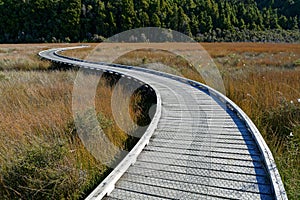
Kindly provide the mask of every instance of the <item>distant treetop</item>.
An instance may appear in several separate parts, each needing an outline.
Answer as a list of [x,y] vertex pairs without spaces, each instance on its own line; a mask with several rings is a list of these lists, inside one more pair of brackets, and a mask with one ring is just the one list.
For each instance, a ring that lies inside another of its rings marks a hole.
[[23,42],[49,42],[70,41],[74,42],[81,41],[100,41],[117,33],[134,28],[154,26],[167,28],[181,32],[194,37],[201,41],[280,41],[286,41],[291,42],[300,41],[299,37],[300,17],[300,0],[29,0],[0,0],[0,43]]

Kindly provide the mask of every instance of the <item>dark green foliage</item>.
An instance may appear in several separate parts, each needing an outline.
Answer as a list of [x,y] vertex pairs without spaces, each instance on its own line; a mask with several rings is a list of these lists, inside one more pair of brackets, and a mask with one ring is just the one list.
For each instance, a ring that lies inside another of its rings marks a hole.
[[298,16],[299,18],[300,8],[300,0],[255,0],[259,8],[270,7],[275,8],[273,9],[278,9],[279,13],[287,16],[290,17]]
[[[133,108],[133,112],[139,116],[135,119],[134,119],[138,126],[143,126],[141,127],[148,126],[151,122],[151,121],[154,116],[156,108],[157,101],[157,97],[154,91],[153,90],[149,90],[147,87],[143,86],[136,90],[132,96],[132,103],[131,107]],[[136,100],[134,97],[137,96],[137,95],[143,98]]]
[[[284,99],[282,99],[281,105],[277,108],[272,109],[266,113],[266,114],[263,119],[263,124],[268,124],[268,132],[276,134],[276,136],[282,140],[285,140],[291,135],[299,136],[299,134],[295,134],[295,133],[300,131],[300,108],[298,102],[288,102]],[[294,138],[298,140],[300,139],[300,138]]]
[[299,30],[281,30],[283,29],[265,30],[261,31],[255,30],[241,29],[235,28],[235,30],[234,31],[226,30],[222,30],[217,28],[216,30],[210,30],[210,31],[203,34],[198,34],[195,38],[196,41],[201,42],[232,42],[236,41],[243,42],[274,42],[281,43],[286,42],[291,43],[295,43],[300,41],[300,34]]
[[17,197],[27,199],[55,199],[67,196],[73,192],[71,183],[69,189],[64,182],[68,180],[66,171],[70,169],[64,169],[63,160],[66,154],[65,148],[61,145],[55,146],[47,146],[33,147],[20,158],[18,162],[12,164],[5,169],[2,169],[2,183],[0,187],[0,196],[5,199],[17,199]]
[[3,0],[2,4],[0,4],[0,42],[42,42],[63,41],[71,39],[73,41],[78,39],[81,8],[81,3],[77,0],[43,0],[21,1],[13,0]]
[[[151,26],[169,28],[194,37],[204,34],[209,34],[212,39],[206,39],[206,41],[222,40],[227,41],[228,37],[221,37],[217,34],[213,35],[214,31],[221,30],[222,33],[228,31],[239,36],[230,38],[230,40],[237,41],[245,41],[250,37],[247,33],[244,38],[240,30],[258,31],[280,30],[297,30],[299,33],[300,19],[300,0],[247,0],[243,1],[237,0],[136,0],[35,0],[28,1],[12,0],[0,0],[0,42],[4,43],[13,42],[52,42],[101,41],[103,37],[109,37],[123,31],[135,28]],[[288,42],[292,39],[288,38],[284,41]]]

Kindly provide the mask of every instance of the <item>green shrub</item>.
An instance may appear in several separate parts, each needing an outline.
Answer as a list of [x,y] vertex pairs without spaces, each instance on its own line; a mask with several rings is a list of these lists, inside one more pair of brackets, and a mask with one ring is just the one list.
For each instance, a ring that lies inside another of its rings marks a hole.
[[266,112],[266,113],[263,117],[263,124],[267,124],[269,133],[274,133],[278,138],[285,139],[292,134],[300,128],[300,103],[296,102],[288,102],[284,100],[279,107],[271,109],[271,110]]
[[300,59],[299,59],[295,61],[294,64],[295,67],[300,67]]
[[69,174],[71,169],[67,168],[64,164],[64,159],[67,153],[66,148],[61,144],[43,144],[40,146],[35,146],[29,149],[14,162],[9,164],[1,169],[1,174],[0,195],[4,199],[59,199],[71,196],[74,189],[74,186],[79,183],[70,180]]

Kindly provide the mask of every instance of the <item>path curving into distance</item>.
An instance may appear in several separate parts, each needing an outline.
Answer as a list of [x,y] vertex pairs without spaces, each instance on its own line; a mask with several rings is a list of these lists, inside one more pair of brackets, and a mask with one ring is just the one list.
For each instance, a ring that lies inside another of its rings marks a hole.
[[156,92],[157,98],[156,112],[152,121],[145,133],[134,148],[93,192],[86,199],[193,199],[287,199],[286,193],[271,152],[256,127],[246,114],[235,104],[222,94],[207,86],[197,82],[180,77],[147,69],[111,64],[90,62],[60,55],[59,52],[70,49],[83,47],[72,47],[70,48],[51,49],[38,53],[41,57],[54,62],[96,70],[119,74],[132,80],[138,80],[150,87]]

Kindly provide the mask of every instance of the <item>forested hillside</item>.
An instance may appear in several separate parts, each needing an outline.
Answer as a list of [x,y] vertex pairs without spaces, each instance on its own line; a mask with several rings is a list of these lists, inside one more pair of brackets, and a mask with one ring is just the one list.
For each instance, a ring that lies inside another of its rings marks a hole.
[[200,41],[258,41],[291,42],[300,41],[300,35],[299,31],[300,23],[300,0],[0,0],[0,43],[17,42],[29,42],[90,41],[100,41],[104,37],[108,37],[120,32],[134,28],[141,27],[155,26],[173,29],[194,37]]

